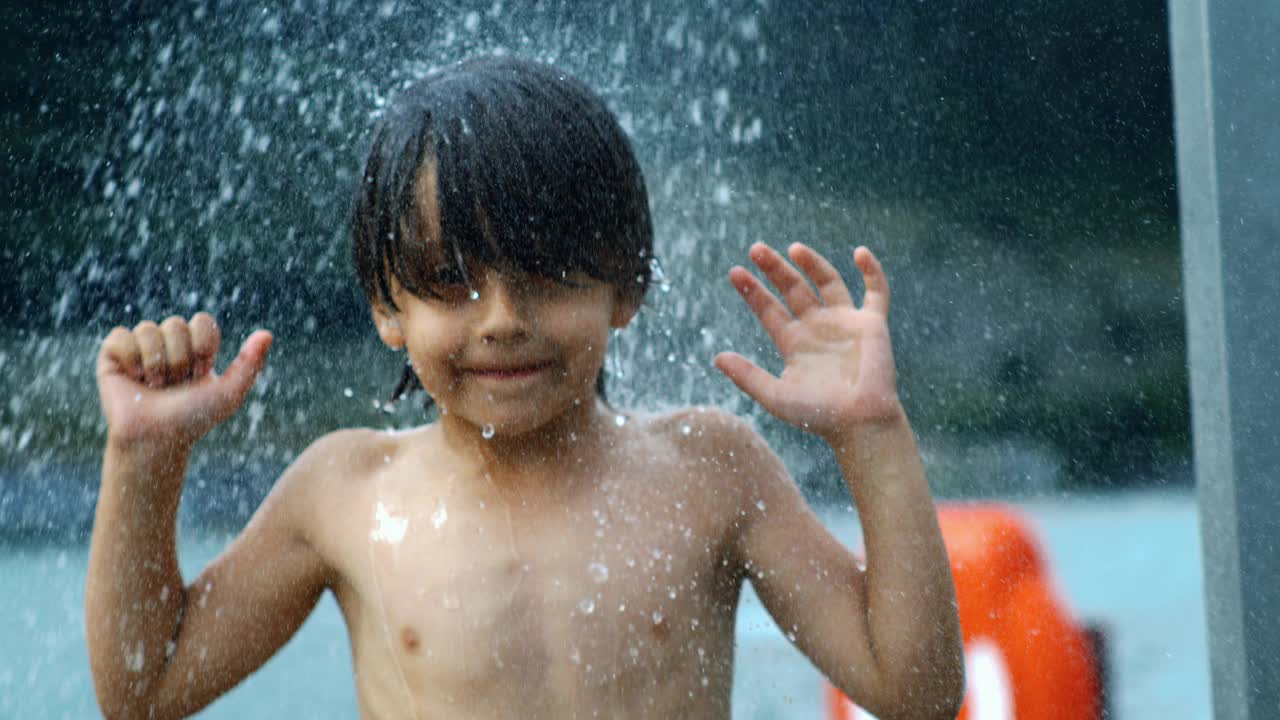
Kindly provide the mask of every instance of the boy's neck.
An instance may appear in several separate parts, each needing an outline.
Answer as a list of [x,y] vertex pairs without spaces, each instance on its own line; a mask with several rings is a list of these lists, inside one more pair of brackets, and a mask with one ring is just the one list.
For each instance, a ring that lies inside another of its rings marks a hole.
[[537,482],[540,477],[563,477],[567,462],[576,462],[596,455],[608,446],[619,427],[616,420],[620,414],[597,397],[573,407],[553,420],[533,430],[516,435],[497,434],[486,438],[483,429],[464,419],[449,415],[442,416],[439,423],[446,445],[456,452],[473,459],[486,475],[500,484]]

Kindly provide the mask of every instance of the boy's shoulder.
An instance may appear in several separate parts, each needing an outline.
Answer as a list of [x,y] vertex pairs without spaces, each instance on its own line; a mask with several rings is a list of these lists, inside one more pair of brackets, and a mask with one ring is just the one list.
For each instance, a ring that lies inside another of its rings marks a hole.
[[313,441],[285,470],[272,487],[265,504],[288,509],[286,514],[291,522],[314,531],[341,513],[403,448],[407,437],[416,436],[422,429],[401,432],[354,428],[330,432]]
[[295,464],[308,466],[314,469],[333,468],[355,469],[363,466],[371,467],[399,445],[403,436],[415,431],[396,432],[375,430],[366,428],[350,428],[330,432],[313,441],[298,458]]
[[728,438],[742,436],[749,433],[754,434],[754,430],[746,420],[722,408],[706,405],[693,405],[672,409],[646,416],[648,426],[656,433],[662,435],[670,433],[674,436],[714,439]]
[[713,462],[722,467],[741,465],[761,469],[760,462],[775,464],[776,457],[756,428],[746,419],[721,408],[712,406],[696,405],[656,414],[648,417],[648,426],[655,437],[669,440],[685,459],[703,462]]
[[368,477],[388,462],[389,458],[396,456],[408,437],[424,432],[422,428],[405,431],[391,431],[362,428],[351,428],[330,432],[313,441],[292,463],[278,482],[277,486],[306,485],[310,492],[336,489]]

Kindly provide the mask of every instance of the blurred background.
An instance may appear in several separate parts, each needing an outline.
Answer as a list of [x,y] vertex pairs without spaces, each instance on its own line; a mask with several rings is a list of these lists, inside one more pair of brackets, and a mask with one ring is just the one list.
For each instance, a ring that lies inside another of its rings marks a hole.
[[[1208,711],[1199,553],[1191,472],[1166,10],[1163,0],[1121,0],[1102,6],[1044,0],[973,3],[791,3],[748,0],[571,2],[222,1],[9,3],[0,13],[7,43],[0,89],[0,234],[0,560],[8,588],[0,592],[0,626],[27,639],[24,651],[0,661],[0,716],[81,717],[95,713],[83,651],[82,581],[104,431],[92,376],[97,343],[112,326],[209,309],[223,323],[227,357],[253,328],[269,327],[278,337],[267,369],[243,411],[199,445],[183,504],[184,561],[192,573],[247,519],[281,470],[316,437],[339,426],[407,426],[430,420],[417,403],[384,404],[399,375],[399,359],[379,344],[349,264],[348,211],[368,133],[388,98],[432,69],[480,53],[514,53],[554,62],[599,90],[630,133],[648,180],[660,263],[644,312],[610,347],[609,396],[616,405],[656,410],[693,403],[719,404],[755,420],[840,537],[858,542],[846,495],[825,445],[770,419],[709,366],[713,353],[732,347],[776,369],[768,342],[723,278],[752,242],[810,242],[853,278],[852,247],[869,244],[885,263],[895,294],[891,321],[902,389],[937,495],[945,501],[1010,501],[1034,520],[1069,607],[1112,628],[1117,717],[1202,718]],[[305,656],[331,659],[318,686],[344,693],[335,717],[354,713],[342,621],[325,605]],[[736,691],[742,717],[809,717],[806,660],[794,654],[795,684]],[[282,655],[273,681],[249,682],[244,691],[276,694],[291,661]],[[739,685],[766,668],[739,653]],[[246,695],[242,708],[273,707],[260,695]]]

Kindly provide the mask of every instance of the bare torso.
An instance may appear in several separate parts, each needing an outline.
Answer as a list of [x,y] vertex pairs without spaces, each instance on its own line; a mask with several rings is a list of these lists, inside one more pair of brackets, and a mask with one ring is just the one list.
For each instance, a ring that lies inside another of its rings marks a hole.
[[328,491],[316,494],[312,541],[334,570],[332,587],[348,624],[360,707],[364,718],[514,717],[547,718],[594,717],[728,718],[732,679],[733,626],[742,575],[730,545],[743,501],[704,447],[697,411],[632,421],[615,432],[606,451],[586,457],[567,455],[555,474],[521,483],[489,476],[482,469],[446,452],[436,427],[399,435],[367,433],[368,474],[323,483]]

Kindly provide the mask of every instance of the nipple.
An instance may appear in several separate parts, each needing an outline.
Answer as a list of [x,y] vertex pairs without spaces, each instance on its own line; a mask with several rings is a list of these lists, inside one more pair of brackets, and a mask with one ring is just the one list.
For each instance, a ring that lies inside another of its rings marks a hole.
[[421,640],[420,636],[414,628],[406,626],[402,631],[401,636],[402,642],[406,651],[412,654],[417,654],[421,647]]

